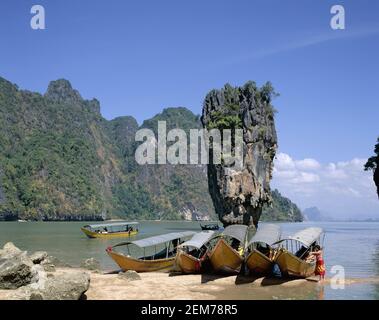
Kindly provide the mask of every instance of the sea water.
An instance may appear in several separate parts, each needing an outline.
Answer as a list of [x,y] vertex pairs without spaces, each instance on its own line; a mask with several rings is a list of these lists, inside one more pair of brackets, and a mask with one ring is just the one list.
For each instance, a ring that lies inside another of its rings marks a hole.
[[[379,276],[379,222],[306,222],[302,223],[279,223],[282,228],[283,237],[309,226],[319,226],[325,230],[324,256],[327,272],[327,277],[333,277],[332,266],[343,267],[346,279],[363,279],[354,284],[346,285],[344,289],[333,289],[330,284],[320,285],[312,283],[299,287],[282,287],[273,294],[271,290],[260,289],[259,297],[255,296],[253,287],[246,284],[237,285],[232,288],[226,288],[225,293],[220,292],[219,298],[238,299],[252,299],[256,298],[271,299],[379,299],[379,284],[377,280]],[[99,260],[104,270],[114,270],[118,267],[106,254],[105,249],[109,246],[129,239],[89,239],[81,232],[80,228],[86,222],[0,222],[0,247],[10,241],[23,250],[30,252],[42,250],[74,266],[79,266],[84,259],[92,257]],[[200,231],[200,226],[198,222],[169,221],[141,221],[139,227],[140,233],[129,240],[135,240],[159,234],[185,230]]]

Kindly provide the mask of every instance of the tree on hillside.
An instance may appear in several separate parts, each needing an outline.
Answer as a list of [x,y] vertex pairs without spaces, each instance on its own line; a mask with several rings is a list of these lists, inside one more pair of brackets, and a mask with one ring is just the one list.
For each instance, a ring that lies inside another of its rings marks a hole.
[[370,157],[366,163],[364,167],[365,171],[372,170],[373,170],[374,174],[373,178],[377,188],[378,198],[379,196],[379,136],[377,139],[377,143],[374,150],[375,156]]

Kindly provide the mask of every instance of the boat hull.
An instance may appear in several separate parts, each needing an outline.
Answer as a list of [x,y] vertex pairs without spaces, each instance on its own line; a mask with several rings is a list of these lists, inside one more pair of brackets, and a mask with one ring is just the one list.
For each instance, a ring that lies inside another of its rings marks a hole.
[[218,226],[210,226],[204,225],[206,226],[201,225],[201,229],[204,231],[216,231],[220,229],[220,227]]
[[81,231],[89,238],[101,238],[105,239],[120,238],[125,238],[136,235],[139,232],[137,231],[125,232],[105,233],[100,233],[94,232],[85,228],[81,228]]
[[316,262],[310,263],[300,259],[291,253],[286,250],[282,249],[278,253],[275,260],[281,270],[282,276],[287,277],[306,278],[314,275],[316,266]]
[[233,274],[237,274],[240,272],[243,261],[243,259],[240,254],[229,245],[224,239],[220,239],[214,248],[211,252],[209,257],[212,267],[216,273]]
[[113,251],[107,250],[108,255],[114,260],[123,271],[133,270],[137,272],[143,272],[164,271],[168,271],[172,269],[175,261],[175,257],[165,258],[166,259],[146,260],[142,260],[133,258]]
[[264,275],[270,274],[272,270],[274,264],[273,260],[270,259],[266,256],[257,250],[253,249],[247,257],[246,260],[246,265],[248,268],[251,274]]
[[177,269],[181,272],[186,274],[190,274],[199,273],[201,269],[201,264],[200,260],[190,255],[183,251],[179,250],[177,253],[175,260],[175,264]]

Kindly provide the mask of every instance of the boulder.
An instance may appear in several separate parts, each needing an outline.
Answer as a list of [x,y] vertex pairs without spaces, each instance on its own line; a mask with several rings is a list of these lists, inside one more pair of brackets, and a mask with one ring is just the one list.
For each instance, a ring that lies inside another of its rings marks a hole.
[[58,275],[49,275],[40,279],[38,283],[19,288],[8,298],[14,300],[78,300],[82,298],[84,293],[89,289],[90,277],[88,273],[79,271],[72,272]]
[[26,251],[22,251],[16,247],[13,243],[7,243],[0,252],[0,289],[16,289],[22,286],[27,285],[38,280],[38,276],[37,272],[34,267],[32,260],[28,257]]
[[35,264],[39,264],[45,260],[48,256],[47,252],[43,251],[38,251],[29,256],[33,263]]
[[130,281],[134,281],[141,280],[141,278],[139,274],[135,271],[133,270],[129,270],[125,272],[119,272],[118,277],[125,280]]
[[94,258],[89,258],[84,260],[83,260],[80,266],[81,268],[94,271],[99,271],[101,269],[100,262]]

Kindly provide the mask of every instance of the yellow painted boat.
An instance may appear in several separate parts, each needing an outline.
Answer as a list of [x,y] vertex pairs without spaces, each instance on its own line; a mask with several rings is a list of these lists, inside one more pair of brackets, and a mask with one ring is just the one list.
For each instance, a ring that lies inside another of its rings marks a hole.
[[119,222],[99,224],[87,225],[81,228],[81,231],[89,238],[100,238],[105,239],[120,238],[124,238],[134,236],[139,233],[138,226],[139,222],[128,222]]
[[279,242],[280,248],[276,254],[275,261],[279,266],[282,276],[287,277],[307,278],[314,275],[316,266],[315,258],[309,261],[307,258],[308,254],[312,251],[313,246],[317,245],[321,245],[323,232],[324,231],[320,228],[311,227],[313,228],[307,228],[286,239],[284,239]]
[[201,264],[200,259],[197,258],[192,255],[189,254],[182,250],[178,250],[178,251],[175,258],[175,263],[177,270],[183,273],[188,274],[192,274],[199,273],[201,270]]
[[232,274],[237,274],[240,272],[242,264],[244,260],[243,255],[243,250],[245,242],[247,231],[247,226],[243,225],[232,225],[225,228],[219,239],[209,255],[210,262],[214,271],[217,273]]
[[137,259],[120,253],[109,251],[111,250],[107,249],[108,254],[117,264],[123,271],[132,270],[139,272],[165,271],[169,270],[173,267],[175,260],[175,255],[167,258],[153,260],[149,260]]
[[[178,245],[186,238],[193,236],[196,232],[188,231],[183,232],[176,232],[158,236],[151,237],[130,242],[121,243],[106,249],[107,254],[110,256],[123,271],[132,270],[138,272],[167,271],[173,268]],[[143,256],[139,258],[133,257],[130,252],[129,247],[133,245],[143,251]],[[126,247],[127,253],[120,252],[113,250],[118,247]],[[154,254],[148,255],[145,254],[147,248],[155,248]],[[164,248],[158,252],[155,252],[157,247],[164,245]]]
[[176,255],[175,264],[177,270],[183,273],[187,274],[198,273],[202,272],[202,267],[207,258],[208,249],[208,245],[209,241],[215,233],[215,231],[205,231],[195,234],[192,239],[181,244]]
[[251,274],[262,275],[267,275],[271,273],[274,263],[275,256],[276,250],[271,246],[275,243],[279,241],[281,233],[279,225],[273,224],[264,224],[260,226],[255,234],[249,241],[245,249],[246,253],[246,257],[245,261],[248,269]]
[[279,249],[276,259],[276,262],[279,266],[281,273],[283,277],[293,277],[306,278],[314,275],[316,265],[315,260],[313,263],[309,263],[297,257],[293,254],[285,249]]
[[246,265],[251,274],[261,275],[265,275],[269,274],[272,270],[274,263],[273,259],[270,257],[255,249],[253,249],[249,254],[246,259]]

